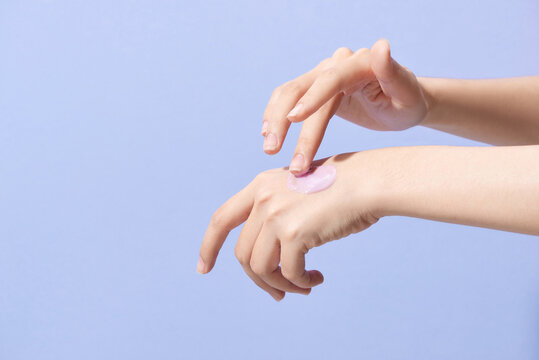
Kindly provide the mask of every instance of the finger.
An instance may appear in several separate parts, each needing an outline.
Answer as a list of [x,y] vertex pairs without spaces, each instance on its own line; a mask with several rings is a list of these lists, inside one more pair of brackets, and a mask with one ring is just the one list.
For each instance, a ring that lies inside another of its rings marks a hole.
[[298,293],[306,295],[310,293],[310,289],[301,288],[288,281],[282,274],[279,266],[280,256],[280,247],[279,242],[270,231],[267,225],[263,225],[262,229],[254,246],[250,262],[250,268],[266,283],[274,288],[284,291]]
[[263,128],[262,133],[265,137],[263,146],[263,150],[269,154],[276,154],[281,148],[290,125],[286,115],[299,99],[311,85],[316,77],[316,73],[319,72],[320,64],[317,67],[293,80],[278,87],[273,93],[269,101],[263,117]]
[[214,214],[204,236],[200,250],[199,262],[197,265],[197,271],[201,273],[207,273],[213,268],[217,255],[230,231],[245,221],[248,217],[251,211],[254,202],[253,189],[253,181],[251,183],[224,203]]
[[371,63],[373,72],[381,86],[383,92],[389,97],[404,105],[411,105],[416,104],[420,95],[418,91],[417,79],[413,73],[395,61],[391,56],[390,47],[389,42],[385,39],[379,39],[373,46],[371,52]]
[[250,262],[254,245],[262,226],[262,222],[257,207],[255,206],[249,217],[243,227],[237,242],[235,249],[235,254],[242,267],[245,272],[253,281],[257,285],[272,296],[275,300],[280,301],[286,294],[282,291],[274,288],[262,280],[250,267]]
[[283,291],[274,288],[268,284],[259,277],[254,272],[249,266],[248,266],[243,267],[243,268],[246,274],[252,279],[254,283],[260,287],[262,289],[270,294],[276,301],[280,301],[284,298],[286,293]]
[[361,49],[350,56],[321,72],[307,92],[303,96],[287,116],[290,121],[295,122],[302,121],[308,118],[324,104],[337,94],[360,83],[365,83],[374,78],[370,64],[370,49]]
[[330,120],[338,109],[342,98],[342,94],[337,94],[307,119],[303,123],[294,154],[289,167],[290,172],[296,175],[301,175],[308,171],[324,136],[327,127]]
[[320,284],[324,281],[323,275],[319,271],[315,270],[305,271],[305,255],[307,250],[297,241],[281,241],[281,270],[284,277],[297,286],[303,288],[311,288]]

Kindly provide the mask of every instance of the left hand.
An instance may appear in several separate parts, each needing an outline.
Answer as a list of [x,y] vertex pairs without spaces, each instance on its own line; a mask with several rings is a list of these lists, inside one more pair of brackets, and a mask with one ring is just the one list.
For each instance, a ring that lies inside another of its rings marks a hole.
[[358,161],[364,153],[342,154],[331,158],[316,161],[314,165],[331,164],[337,168],[337,178],[330,187],[322,191],[309,194],[297,193],[289,190],[286,185],[289,173],[287,168],[274,169],[261,173],[246,187],[231,198],[215,212],[204,237],[200,251],[200,258],[197,270],[202,273],[207,273],[213,268],[219,251],[229,232],[236,227],[245,222],[236,245],[235,254],[247,275],[259,286],[277,300],[281,300],[288,291],[307,295],[313,287],[323,282],[323,275],[317,270],[305,271],[305,254],[312,248],[366,229],[377,221],[374,205],[378,203],[373,198],[376,193],[368,167]]

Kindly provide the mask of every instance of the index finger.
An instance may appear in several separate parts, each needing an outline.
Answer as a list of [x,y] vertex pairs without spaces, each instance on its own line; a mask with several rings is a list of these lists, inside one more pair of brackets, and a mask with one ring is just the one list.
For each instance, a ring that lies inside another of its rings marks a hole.
[[280,86],[274,90],[263,115],[263,125],[262,134],[265,138],[263,148],[266,153],[271,154],[277,153],[281,148],[288,131],[290,124],[286,116],[290,110],[313,83],[320,68],[326,63],[323,61],[313,69],[291,81]]
[[294,108],[288,113],[287,118],[293,122],[299,122],[304,120],[310,116],[329,100],[337,94],[368,80],[374,78],[370,63],[370,49],[362,48],[350,56],[323,71],[299,100]]
[[290,172],[298,176],[308,171],[316,154],[324,136],[327,127],[330,120],[337,110],[341,102],[342,94],[338,94],[327,102],[311,116],[303,122],[302,128],[299,136],[294,155],[289,166]]
[[200,250],[199,261],[197,265],[197,271],[202,274],[207,273],[212,269],[214,265],[219,252],[230,231],[246,221],[252,209],[254,201],[253,190],[253,181],[249,185],[233,196],[228,200],[213,214],[203,239]]

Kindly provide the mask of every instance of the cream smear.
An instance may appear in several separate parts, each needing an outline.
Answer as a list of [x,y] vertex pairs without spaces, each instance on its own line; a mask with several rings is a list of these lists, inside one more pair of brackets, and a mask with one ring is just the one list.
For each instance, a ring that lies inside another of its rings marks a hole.
[[305,174],[297,177],[290,173],[287,180],[287,188],[292,191],[306,194],[318,192],[326,189],[333,184],[336,178],[337,171],[335,167],[331,165],[323,165],[318,167],[314,166]]

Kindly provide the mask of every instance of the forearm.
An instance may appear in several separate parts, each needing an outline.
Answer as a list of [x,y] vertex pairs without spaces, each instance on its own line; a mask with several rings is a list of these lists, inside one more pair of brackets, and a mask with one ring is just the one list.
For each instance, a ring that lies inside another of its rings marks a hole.
[[418,78],[429,106],[429,112],[421,125],[460,136],[496,145],[516,145],[539,144],[539,76],[513,78],[474,80],[430,78]]
[[[417,146],[419,147],[389,148],[358,153],[363,159],[359,158],[372,173],[374,181],[379,184],[375,188],[377,206],[375,216],[379,217],[395,215],[415,217],[440,221],[539,235],[539,146],[488,147]],[[358,173],[364,173],[364,169],[357,169]]]

